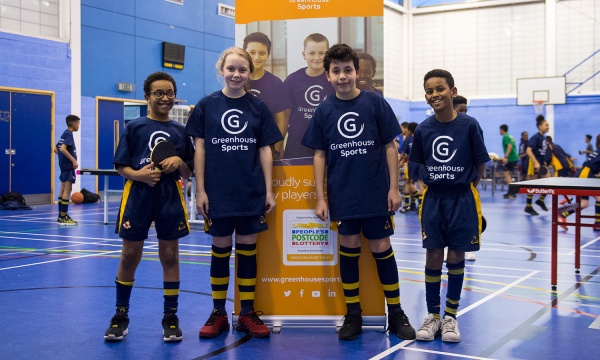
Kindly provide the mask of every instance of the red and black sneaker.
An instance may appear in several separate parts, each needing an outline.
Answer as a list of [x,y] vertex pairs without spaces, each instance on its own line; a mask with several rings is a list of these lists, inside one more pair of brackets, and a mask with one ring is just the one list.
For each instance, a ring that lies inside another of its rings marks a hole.
[[593,227],[593,231],[600,231],[600,222],[596,222]]
[[564,230],[568,230],[568,227],[562,223],[566,223],[566,219],[562,214],[558,214],[558,215],[557,219],[559,224],[558,225],[562,227]]
[[[236,327],[236,331],[246,333],[253,337],[258,338],[270,337],[270,332],[269,328],[265,325],[259,317],[259,314],[253,310],[247,315],[239,315]],[[259,313],[262,315],[262,312]]]
[[213,310],[209,318],[205,324],[201,329],[199,333],[199,338],[213,338],[218,337],[221,333],[229,331],[229,325],[227,314],[222,314],[218,309],[213,309]]

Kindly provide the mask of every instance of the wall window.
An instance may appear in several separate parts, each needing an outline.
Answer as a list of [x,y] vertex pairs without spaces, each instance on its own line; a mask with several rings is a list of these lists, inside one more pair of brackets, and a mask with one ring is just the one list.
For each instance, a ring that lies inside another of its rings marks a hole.
[[59,37],[59,4],[60,0],[0,0],[0,28],[10,30],[21,32],[25,34],[50,36],[51,37]]

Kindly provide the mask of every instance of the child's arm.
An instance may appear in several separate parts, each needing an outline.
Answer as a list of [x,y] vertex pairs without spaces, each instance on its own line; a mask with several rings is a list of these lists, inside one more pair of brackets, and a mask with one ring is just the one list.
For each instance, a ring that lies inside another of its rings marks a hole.
[[315,149],[314,153],[313,162],[314,174],[316,190],[317,204],[315,209],[315,213],[318,218],[323,221],[328,221],[328,214],[327,205],[324,194],[324,188],[325,168],[326,164],[325,151],[317,149]]
[[73,165],[73,169],[77,169],[78,168],[78,164],[77,162],[71,155],[68,151],[67,149],[67,145],[63,144],[60,149],[60,152],[71,161],[72,161]]
[[58,147],[54,146],[53,147],[53,152],[58,155],[59,154],[59,150]]
[[157,169],[152,169],[155,163],[150,163],[144,167],[139,170],[134,170],[132,167],[124,165],[117,165],[117,170],[119,174],[125,178],[130,180],[143,182],[153,187],[160,179],[161,175],[161,170]]
[[397,150],[393,141],[392,141],[385,145],[385,150],[388,169],[390,180],[390,189],[388,195],[388,211],[396,211],[400,208],[402,199],[401,199],[398,186],[399,182],[399,171],[397,159]]
[[510,154],[512,150],[512,144],[508,143],[510,144],[507,144],[507,149],[502,160],[504,164],[507,164],[507,159]]
[[477,168],[478,175],[477,179],[474,181],[473,185],[476,189],[484,172],[485,172],[486,164],[487,163],[483,163],[479,165],[477,165],[476,170]]
[[259,148],[259,156],[265,180],[266,191],[265,214],[270,214],[274,212],[276,204],[272,189],[272,172],[273,158],[270,146],[264,146]]
[[291,109],[288,109],[275,114],[274,119],[284,139],[284,140],[274,144],[274,151],[279,153],[273,158],[278,159],[282,159],[284,155],[284,141],[287,134],[289,123],[289,118],[291,113]]
[[195,142],[194,167],[196,182],[196,205],[198,213],[206,219],[208,219],[207,215],[209,211],[209,202],[208,197],[205,190],[204,178],[205,170],[205,151],[204,138],[194,138]]
[[532,149],[531,147],[528,147],[526,151],[527,155],[534,163],[534,168],[539,171],[540,165],[536,158],[533,154]]

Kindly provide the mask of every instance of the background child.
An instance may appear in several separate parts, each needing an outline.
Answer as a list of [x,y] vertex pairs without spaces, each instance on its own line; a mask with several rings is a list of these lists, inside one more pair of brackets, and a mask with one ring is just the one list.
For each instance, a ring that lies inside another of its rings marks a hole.
[[335,90],[327,80],[323,63],[324,56],[329,47],[329,40],[321,34],[315,33],[308,36],[304,41],[304,50],[302,54],[307,63],[307,67],[298,70],[288,76],[284,82],[285,89],[291,103],[291,114],[289,118],[289,128],[283,134],[284,138],[288,134],[284,156],[289,159],[296,158],[311,157],[315,154],[313,150],[302,145],[301,141],[318,105],[328,97],[335,94]]
[[394,233],[393,214],[402,204],[398,188],[398,168],[396,144],[393,140],[401,131],[391,107],[380,95],[373,92],[357,90],[356,83],[359,73],[359,59],[349,45],[337,44],[327,51],[324,61],[327,77],[335,89],[336,95],[325,100],[317,109],[302,142],[306,146],[314,149],[314,168],[317,197],[316,215],[324,222],[329,218],[324,193],[325,167],[327,163],[327,191],[332,228],[338,231],[340,238],[340,270],[347,310],[347,314],[338,335],[340,340],[355,340],[362,331],[362,320],[359,296],[359,271],[358,262],[361,251],[361,233],[368,239],[388,305],[388,330],[404,340],[415,339],[415,331],[401,307],[397,265],[389,237]]
[[[536,124],[539,131],[528,140],[527,154],[529,158],[528,176],[528,180],[536,179],[540,176],[538,174],[541,166],[546,166],[547,164],[546,160],[547,142],[545,136],[549,129],[549,123],[545,120],[543,115],[538,115],[536,119]],[[533,195],[527,194],[527,201],[524,211],[529,214],[534,215],[540,215],[532,208],[532,203]],[[541,195],[537,201],[536,199],[536,204],[541,207],[543,211],[548,211],[548,210],[544,202],[546,195]],[[550,177],[549,173],[542,177]]]
[[528,146],[528,132],[524,131],[521,135],[521,140],[519,145],[519,149],[520,169],[520,181],[525,180],[527,176],[529,161],[526,150]]
[[61,136],[56,148],[59,160],[59,165],[61,172],[60,176],[61,186],[58,199],[59,211],[59,215],[57,219],[57,224],[63,226],[78,226],[77,222],[70,218],[68,214],[68,206],[72,189],[72,185],[76,180],[76,174],[75,170],[78,168],[76,147],[72,133],[78,131],[80,124],[80,118],[75,115],[68,115],[66,118],[67,128]]
[[[113,317],[104,337],[107,341],[120,341],[128,332],[128,323],[129,301],[137,267],[142,257],[144,242],[147,238],[150,226],[154,220],[158,241],[158,255],[163,268],[164,302],[164,316],[162,322],[164,341],[181,341],[182,335],[177,314],[179,287],[179,239],[189,234],[188,218],[179,178],[190,178],[193,165],[193,149],[190,137],[185,135],[183,125],[169,119],[169,111],[173,107],[177,91],[176,83],[171,76],[163,72],[157,72],[148,76],[144,83],[144,94],[151,111],[150,115],[130,121],[126,127],[120,139],[113,162],[120,175],[128,179],[121,202],[115,231],[123,240],[123,247],[116,280],[116,313]],[[177,148],[177,156],[170,157],[158,164],[150,163],[152,147],[157,144],[154,136],[158,132]]]
[[213,338],[230,329],[225,304],[229,280],[229,260],[232,249],[232,235],[235,230],[237,270],[237,281],[241,303],[241,307],[236,330],[257,337],[267,337],[271,334],[254,309],[254,299],[257,269],[256,256],[257,234],[268,229],[265,215],[273,212],[276,205],[272,189],[272,155],[270,146],[283,138],[266,104],[249,93],[248,79],[253,72],[252,57],[241,48],[233,47],[223,52],[216,66],[218,73],[224,77],[226,87],[201,99],[191,114],[186,127],[186,133],[195,139],[195,171],[198,212],[205,218],[205,229],[212,236],[211,265],[210,274],[214,308],[207,321],[200,331],[200,338]]
[[[420,213],[423,247],[427,249],[425,273],[425,290],[428,315],[416,335],[417,340],[431,341],[441,334],[443,342],[459,342],[461,338],[456,317],[463,283],[465,266],[464,259],[465,251],[479,251],[482,221],[480,200],[476,188],[485,169],[485,163],[490,160],[483,139],[483,133],[477,120],[462,113],[454,111],[452,100],[457,94],[452,75],[446,70],[432,70],[424,76],[425,99],[436,113],[420,124],[416,129],[409,161],[425,165],[424,183],[427,187],[423,195],[422,206]],[[445,246],[449,247],[447,260],[448,276],[448,288],[444,320],[440,322],[440,288]]]
[[[500,126],[500,135],[503,135],[502,143],[504,154],[502,159],[503,165],[503,174],[507,185],[511,184],[512,182],[511,174],[517,164],[519,158],[518,155],[515,141],[513,137],[508,134],[508,126],[504,124]],[[515,199],[517,198],[515,194],[509,194],[508,192],[502,196],[506,199]]]
[[[249,54],[252,59],[254,70],[250,76],[248,83],[250,87],[250,93],[262,100],[266,104],[279,128],[281,133],[286,133],[289,122],[291,104],[289,102],[289,98],[285,96],[285,92],[282,80],[265,69],[271,53],[271,41],[264,33],[258,32],[250,34],[244,38],[243,47]],[[282,158],[284,153],[283,140],[274,145],[273,156],[275,160]]]
[[357,80],[357,88],[361,90],[373,91],[383,96],[383,91],[372,86],[372,80],[376,73],[376,67],[377,63],[373,56],[367,53],[358,53],[357,55],[359,59],[360,74]]

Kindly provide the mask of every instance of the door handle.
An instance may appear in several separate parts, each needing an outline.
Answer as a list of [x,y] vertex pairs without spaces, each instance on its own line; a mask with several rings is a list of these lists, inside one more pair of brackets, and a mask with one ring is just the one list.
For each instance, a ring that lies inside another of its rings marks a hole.
[[15,149],[5,149],[5,154],[7,155],[11,154],[9,155],[15,155],[16,153]]

